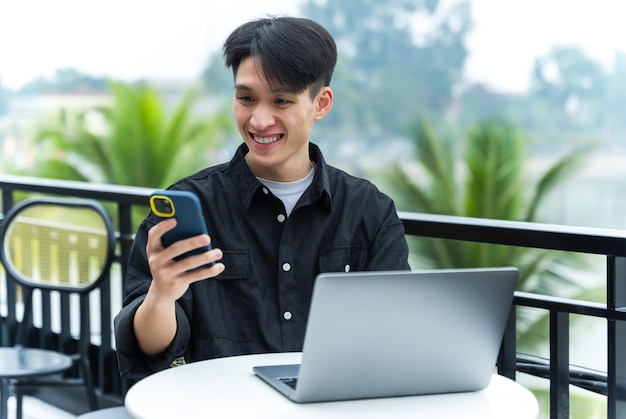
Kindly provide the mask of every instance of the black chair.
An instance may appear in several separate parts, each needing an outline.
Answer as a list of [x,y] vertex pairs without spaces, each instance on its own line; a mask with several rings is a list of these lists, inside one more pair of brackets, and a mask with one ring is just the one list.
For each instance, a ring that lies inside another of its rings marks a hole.
[[22,397],[25,390],[47,386],[78,385],[86,387],[87,397],[92,410],[98,409],[98,405],[89,354],[91,340],[90,311],[90,295],[108,275],[114,253],[115,231],[109,215],[99,203],[91,200],[36,198],[19,203],[9,210],[5,217],[0,231],[1,257],[7,281],[14,281],[18,301],[23,302],[23,317],[15,326],[15,347],[0,348],[0,377],[2,382],[0,407],[2,419],[7,418],[7,401],[10,395],[16,396],[17,418],[22,417]]

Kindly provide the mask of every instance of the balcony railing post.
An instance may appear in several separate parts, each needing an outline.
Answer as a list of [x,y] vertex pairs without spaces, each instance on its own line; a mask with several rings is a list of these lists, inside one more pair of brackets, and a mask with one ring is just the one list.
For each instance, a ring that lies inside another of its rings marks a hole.
[[551,309],[550,314],[550,412],[551,418],[560,418],[565,419],[569,418],[569,386],[570,382],[569,377],[569,313]]
[[[17,298],[17,290],[15,284],[12,282],[5,281],[7,304],[7,317],[0,322],[0,346],[11,346],[14,342],[14,335],[17,324],[16,312]],[[14,202],[13,197],[13,190],[3,188],[1,193],[2,205],[2,213],[5,214],[12,207]]]
[[6,189],[2,189],[2,212],[5,213],[13,206],[13,190],[5,188]]
[[118,206],[119,229],[120,235],[120,258],[122,273],[122,282],[126,275],[126,262],[129,257],[132,245],[133,230],[132,221],[132,206],[121,202]]
[[[609,318],[607,322],[608,332],[607,350],[608,354],[607,401],[608,419],[614,419],[626,417],[626,359],[620,348],[626,348],[626,322]],[[626,311],[626,258],[609,256],[607,270],[607,306],[610,311]]]

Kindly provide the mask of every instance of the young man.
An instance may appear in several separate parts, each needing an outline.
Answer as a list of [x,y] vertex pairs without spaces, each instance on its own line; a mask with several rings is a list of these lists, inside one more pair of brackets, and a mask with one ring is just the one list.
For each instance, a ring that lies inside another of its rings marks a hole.
[[[226,64],[233,70],[235,86],[233,112],[243,143],[229,163],[208,168],[179,181],[171,189],[191,191],[201,200],[209,234],[179,241],[164,249],[160,237],[175,226],[175,219],[160,221],[151,213],[138,230],[128,264],[124,307],[115,320],[116,345],[122,377],[138,379],[169,366],[182,357],[187,362],[219,357],[266,352],[299,351],[302,347],[314,280],[319,272],[340,271],[408,269],[408,251],[403,228],[392,201],[369,182],[351,176],[326,164],[318,147],[308,141],[314,122],[323,119],[332,109],[333,93],[329,85],[337,57],[335,42],[325,29],[309,19],[277,17],[252,21],[241,26],[228,37],[223,48]],[[215,250],[177,261],[174,257],[211,242]],[[218,262],[211,267],[193,270],[209,262]]]

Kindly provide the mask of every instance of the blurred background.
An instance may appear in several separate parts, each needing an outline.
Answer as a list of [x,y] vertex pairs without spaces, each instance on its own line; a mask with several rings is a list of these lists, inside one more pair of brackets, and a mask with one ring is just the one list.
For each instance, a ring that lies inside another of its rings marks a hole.
[[[4,173],[160,188],[201,168],[229,160],[240,141],[231,117],[232,75],[224,68],[220,47],[229,33],[242,22],[275,13],[310,17],[327,27],[337,40],[340,56],[331,86],[336,94],[333,112],[316,126],[311,140],[321,146],[329,163],[371,180],[395,199],[399,210],[618,229],[626,229],[626,31],[622,22],[626,6],[621,0],[339,0],[230,0],[224,3],[206,0],[90,0],[24,0],[0,3],[0,172]],[[567,255],[506,254],[454,246],[453,260],[444,262],[430,242],[411,242],[413,268],[513,264],[527,268],[526,291],[604,302],[603,260],[573,260]],[[572,356],[573,362],[606,371],[605,328],[601,325],[582,324]],[[527,319],[528,335],[519,338],[522,348],[545,348],[546,338],[532,333],[540,319]],[[579,417],[596,417],[593,408],[576,407]]]

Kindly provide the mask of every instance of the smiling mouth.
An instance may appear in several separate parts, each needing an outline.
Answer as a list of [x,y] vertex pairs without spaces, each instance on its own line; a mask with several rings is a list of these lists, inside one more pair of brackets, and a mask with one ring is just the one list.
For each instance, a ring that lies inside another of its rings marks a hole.
[[283,137],[283,134],[278,135],[274,136],[265,137],[257,136],[251,133],[250,135],[255,142],[261,144],[270,144],[275,142],[279,140]]

